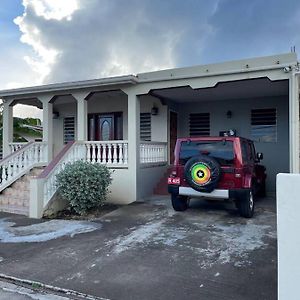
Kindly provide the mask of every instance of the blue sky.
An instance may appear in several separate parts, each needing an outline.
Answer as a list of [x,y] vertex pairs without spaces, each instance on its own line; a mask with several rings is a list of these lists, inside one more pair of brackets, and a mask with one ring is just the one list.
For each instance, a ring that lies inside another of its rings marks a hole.
[[300,50],[300,2],[295,0],[209,0],[172,0],[166,1],[154,0],[0,0],[0,88],[35,85],[45,83],[87,79],[108,76],[201,64],[288,52],[293,45]]

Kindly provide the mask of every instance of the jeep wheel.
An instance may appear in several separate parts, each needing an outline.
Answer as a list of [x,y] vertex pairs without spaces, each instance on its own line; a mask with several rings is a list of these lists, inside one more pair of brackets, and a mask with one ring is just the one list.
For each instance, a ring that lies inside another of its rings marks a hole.
[[245,191],[236,201],[236,205],[241,216],[246,218],[250,218],[253,216],[254,212],[254,199],[252,190]]
[[171,197],[173,209],[176,211],[184,211],[188,208],[189,204],[188,197],[172,194]]

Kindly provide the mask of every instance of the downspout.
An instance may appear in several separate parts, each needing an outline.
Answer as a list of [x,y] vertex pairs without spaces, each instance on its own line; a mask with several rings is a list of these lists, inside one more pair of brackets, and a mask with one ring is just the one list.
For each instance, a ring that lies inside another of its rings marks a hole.
[[290,173],[299,173],[300,169],[300,162],[299,158],[300,154],[299,125],[299,77],[300,73],[298,63],[296,67],[291,67],[291,76],[289,80],[289,140],[290,150],[289,148],[290,156]]

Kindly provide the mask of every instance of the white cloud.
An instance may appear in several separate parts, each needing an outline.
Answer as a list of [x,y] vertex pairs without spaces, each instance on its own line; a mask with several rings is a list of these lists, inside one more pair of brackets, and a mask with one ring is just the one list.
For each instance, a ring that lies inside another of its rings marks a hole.
[[[124,0],[23,0],[24,13],[14,20],[21,33],[21,42],[26,46],[28,51],[24,51],[23,60],[27,66],[28,71],[23,63],[22,67],[23,72],[18,72],[18,66],[14,66],[15,71],[18,75],[8,82],[5,87],[29,86],[47,83],[79,80],[142,72],[174,67],[189,61],[192,52],[199,57],[208,36],[212,35],[213,31],[208,22],[209,18],[217,9],[218,0],[208,2],[204,0],[183,2],[179,0],[168,1],[152,0]],[[16,113],[24,115],[24,113],[32,110],[21,108],[16,109]]]
[[[131,73],[174,67],[177,63],[178,53],[178,47],[183,39],[183,35],[188,35],[192,33],[191,28],[198,28],[201,35],[193,37],[201,48],[200,44],[210,32],[207,28],[206,20],[215,9],[217,0],[213,1],[195,15],[199,20],[198,24],[193,24],[188,15],[183,15],[180,6],[186,11],[186,6],[179,1],[165,4],[159,1],[149,1],[129,0],[125,2],[117,0],[70,0],[66,1],[54,0],[23,0],[24,14],[15,20],[22,33],[21,42],[31,46],[34,51],[33,55],[26,55],[25,59],[33,71],[39,74],[40,81],[44,83],[86,79]],[[169,13],[174,7],[173,13]]]

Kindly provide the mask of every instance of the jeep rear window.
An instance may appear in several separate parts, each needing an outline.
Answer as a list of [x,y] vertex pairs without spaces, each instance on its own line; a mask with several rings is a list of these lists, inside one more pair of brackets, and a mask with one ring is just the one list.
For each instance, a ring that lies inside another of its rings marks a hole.
[[233,165],[234,161],[233,141],[192,141],[182,142],[181,145],[179,157],[181,164],[185,164],[191,157],[202,155],[207,155],[217,160],[220,165]]

